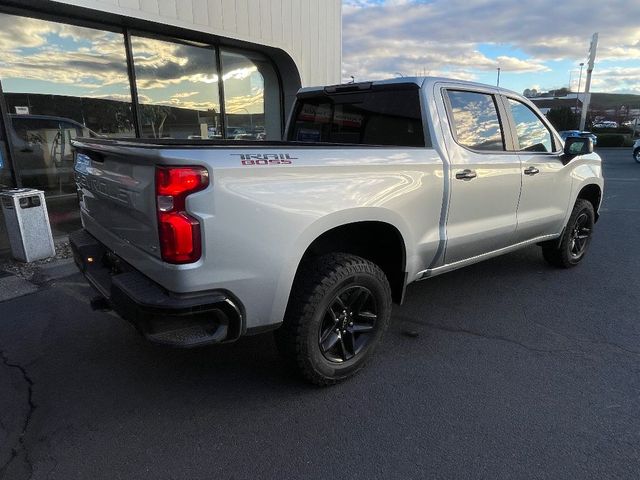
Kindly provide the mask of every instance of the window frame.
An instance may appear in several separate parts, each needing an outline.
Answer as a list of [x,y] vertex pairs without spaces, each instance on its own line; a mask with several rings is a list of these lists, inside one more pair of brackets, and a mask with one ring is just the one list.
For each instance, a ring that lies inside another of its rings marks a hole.
[[[508,112],[506,112],[503,102],[499,100],[500,94],[496,91],[477,88],[468,88],[462,86],[446,86],[441,89],[444,104],[449,125],[449,130],[455,143],[462,148],[466,150],[477,154],[492,155],[496,155],[513,154],[513,141],[511,129],[511,125],[506,121]],[[461,143],[458,139],[457,130],[453,109],[449,96],[449,91],[454,92],[472,93],[484,95],[488,95],[493,99],[500,126],[504,150],[484,150],[474,149]]]
[[[513,152],[518,153],[523,153],[529,155],[558,155],[563,153],[563,143],[557,133],[548,120],[522,98],[512,95],[500,94],[501,102],[506,113],[506,117],[510,127],[513,146]],[[517,132],[517,126],[509,103],[509,99],[515,101],[527,107],[542,123],[551,135],[551,139],[553,144],[553,150],[550,152],[537,152],[522,150],[520,144]]]
[[[145,38],[162,42],[200,48],[210,50],[212,54],[212,58],[215,65],[218,77],[217,88],[218,97],[220,104],[218,114],[220,117],[220,124],[224,134],[224,128],[225,122],[222,116],[224,107],[222,99],[223,87],[221,87],[222,79],[219,60],[220,54],[220,47],[217,45],[183,39],[161,34],[147,32],[135,29],[125,29],[125,46],[127,50],[127,68],[128,68],[132,98],[135,92],[135,104],[133,107],[134,116],[136,123],[136,138],[143,138],[142,131],[143,126],[141,112],[141,107],[146,104],[139,102],[137,80],[133,50],[133,37]],[[225,135],[222,139],[226,139]]]

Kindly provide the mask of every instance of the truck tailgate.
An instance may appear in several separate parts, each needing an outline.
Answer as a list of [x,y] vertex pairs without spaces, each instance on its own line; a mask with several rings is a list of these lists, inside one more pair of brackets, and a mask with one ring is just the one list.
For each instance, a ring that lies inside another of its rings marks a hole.
[[116,237],[143,250],[156,257],[160,257],[156,210],[155,187],[154,183],[155,167],[148,150],[141,155],[136,155],[135,149],[129,149],[126,158],[99,146],[88,146],[78,142],[76,148],[75,176],[78,187],[80,204],[85,228],[91,232],[92,224],[96,224]]

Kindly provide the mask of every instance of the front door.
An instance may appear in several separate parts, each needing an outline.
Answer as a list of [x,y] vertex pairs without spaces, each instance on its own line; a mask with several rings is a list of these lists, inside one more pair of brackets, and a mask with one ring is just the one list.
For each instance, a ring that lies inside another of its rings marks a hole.
[[514,128],[514,142],[522,163],[522,191],[517,214],[518,222],[516,233],[516,242],[521,242],[541,237],[560,233],[563,227],[570,199],[571,183],[570,169],[566,168],[561,159],[562,153],[562,145],[543,121],[530,106],[518,100],[505,97],[505,106],[510,113]]
[[502,119],[504,111],[493,91],[473,91],[448,89],[443,93],[450,125],[443,134],[452,136],[447,143],[450,162],[450,184],[451,188],[446,229],[447,240],[445,256],[445,263],[450,264],[509,246],[513,243],[517,222],[516,214],[521,185],[521,166],[519,156],[512,149],[512,140],[505,135]]

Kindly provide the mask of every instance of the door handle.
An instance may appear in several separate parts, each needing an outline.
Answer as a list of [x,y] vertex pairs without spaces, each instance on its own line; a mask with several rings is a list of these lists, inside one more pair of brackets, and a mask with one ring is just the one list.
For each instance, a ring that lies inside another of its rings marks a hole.
[[531,166],[524,170],[524,174],[532,176],[537,174],[540,173],[539,168],[538,170],[535,166]]
[[476,171],[472,170],[466,169],[464,170],[456,173],[456,179],[468,181],[473,179],[477,177]]

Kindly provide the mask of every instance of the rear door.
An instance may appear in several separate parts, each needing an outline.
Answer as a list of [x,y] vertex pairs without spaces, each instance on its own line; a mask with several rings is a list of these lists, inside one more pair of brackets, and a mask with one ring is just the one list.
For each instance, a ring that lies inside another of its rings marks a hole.
[[562,145],[556,136],[535,110],[519,99],[507,97],[502,98],[509,115],[512,126],[514,146],[518,153],[521,163],[522,190],[517,214],[518,222],[515,240],[521,242],[548,235],[559,233],[562,229],[570,198],[572,180],[562,161]]
[[478,88],[477,90],[443,89],[443,96],[450,128],[443,128],[450,160],[450,190],[449,207],[446,228],[447,240],[445,258],[445,263],[450,264],[505,247],[513,243],[517,222],[516,214],[521,185],[521,168],[519,156],[512,150],[512,137],[505,133],[504,107],[492,90]]

